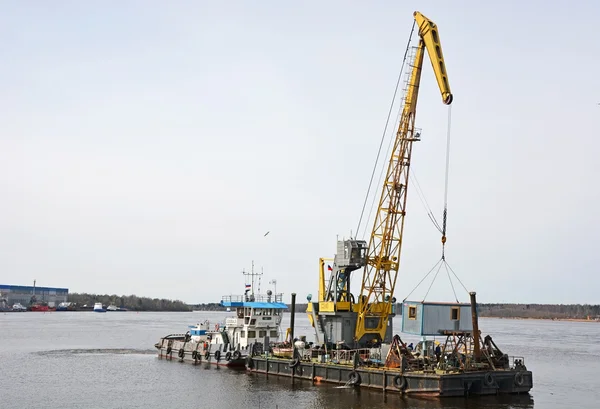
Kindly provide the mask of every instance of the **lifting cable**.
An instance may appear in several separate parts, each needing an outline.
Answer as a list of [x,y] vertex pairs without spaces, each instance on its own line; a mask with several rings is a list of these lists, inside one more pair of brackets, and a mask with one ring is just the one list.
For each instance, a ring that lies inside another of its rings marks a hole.
[[448,115],[447,136],[446,155],[445,178],[444,206],[443,212],[442,229],[442,260],[445,260],[445,247],[446,239],[447,217],[448,188],[449,174],[450,143],[451,127],[451,110],[452,106],[450,104],[448,107]]
[[459,302],[450,273],[450,271],[468,294],[468,291],[460,279],[447,262],[445,256],[445,249],[447,226],[448,189],[449,181],[450,138],[451,132],[451,104],[448,108],[447,140],[446,149],[445,178],[444,205],[442,223],[441,229],[430,209],[420,187],[416,181],[416,177],[413,182],[417,187],[418,192],[422,202],[425,207],[432,222],[438,229],[442,235],[442,256],[430,270],[404,299],[405,302],[411,294],[417,289],[434,270],[437,266],[437,270],[423,298],[424,302],[431,289],[443,265],[445,269],[455,298],[457,303]]
[[402,66],[399,74],[389,110],[385,125],[374,165],[369,184],[361,212],[361,213],[356,231],[357,237],[359,233],[362,220],[365,210],[368,199],[371,189],[378,162],[380,157],[381,150],[385,137],[389,123],[390,118],[393,108],[405,64],[414,30],[415,26],[415,21],[413,21],[411,31],[404,55],[403,60]]

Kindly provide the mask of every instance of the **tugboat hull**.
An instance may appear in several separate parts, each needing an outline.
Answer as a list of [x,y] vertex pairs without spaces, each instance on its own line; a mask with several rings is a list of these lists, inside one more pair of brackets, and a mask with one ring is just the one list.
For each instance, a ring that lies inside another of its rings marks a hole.
[[185,341],[184,339],[162,338],[160,342],[155,345],[158,351],[158,359],[176,360],[195,364],[208,364],[233,368],[239,368],[244,369],[246,362],[246,355],[239,351],[220,351],[215,344],[209,344],[206,350],[203,342]]

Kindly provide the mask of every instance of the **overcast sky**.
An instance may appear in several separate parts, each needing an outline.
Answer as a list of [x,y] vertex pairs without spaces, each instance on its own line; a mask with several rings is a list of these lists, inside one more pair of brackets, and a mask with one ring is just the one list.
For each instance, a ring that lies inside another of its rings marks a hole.
[[[453,93],[447,260],[469,290],[476,290],[481,302],[599,303],[600,183],[600,45],[597,24],[600,7],[595,1],[462,2],[234,1],[136,1],[1,1],[0,5],[0,105],[0,283],[66,287],[72,292],[110,293],[180,299],[190,303],[219,301],[223,295],[244,291],[243,269],[263,270],[262,291],[273,278],[287,299],[294,290],[300,303],[318,288],[318,257],[333,257],[338,236],[347,238],[356,228],[413,19],[415,8],[437,23]],[[438,219],[443,207],[445,140],[448,115],[426,56],[417,117],[423,140],[414,146],[412,169]],[[402,300],[441,257],[440,235],[429,220],[414,187],[409,187],[404,246],[395,297]],[[440,273],[428,300],[452,299],[447,277]],[[358,292],[361,271],[353,279]],[[412,299],[424,296],[420,286]]]

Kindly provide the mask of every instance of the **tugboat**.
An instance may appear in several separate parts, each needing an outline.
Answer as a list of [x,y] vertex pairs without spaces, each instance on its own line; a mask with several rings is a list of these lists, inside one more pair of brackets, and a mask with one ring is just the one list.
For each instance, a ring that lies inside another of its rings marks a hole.
[[[208,320],[189,327],[188,331],[184,334],[173,334],[163,337],[155,346],[158,351],[158,358],[173,359],[174,355],[182,362],[186,361],[196,364],[204,362],[214,365],[245,368],[247,357],[255,353],[262,353],[263,345],[269,345],[276,344],[280,338],[281,331],[280,327],[283,311],[287,309],[287,305],[282,302],[282,294],[274,294],[270,289],[264,294],[253,293],[254,283],[246,285],[245,295],[230,295],[222,297],[221,305],[230,309],[236,315],[226,318],[224,322],[212,323]],[[250,275],[254,281],[254,271],[245,275]]]
[[102,303],[100,302],[94,304],[93,311],[96,312],[105,313],[107,310],[104,308]]

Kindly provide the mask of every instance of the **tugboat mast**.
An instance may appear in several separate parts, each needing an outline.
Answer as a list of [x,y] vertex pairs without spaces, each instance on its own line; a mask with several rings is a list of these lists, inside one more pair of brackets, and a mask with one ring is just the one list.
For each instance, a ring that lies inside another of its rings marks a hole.
[[[258,279],[258,291],[256,292],[260,293],[260,277],[263,275],[262,268],[260,273],[255,273],[254,270],[254,260],[252,260],[251,271],[247,273],[244,269],[241,273],[245,276],[249,276],[250,278],[250,297],[254,300],[255,277],[259,278]],[[248,295],[245,296],[248,298]]]

